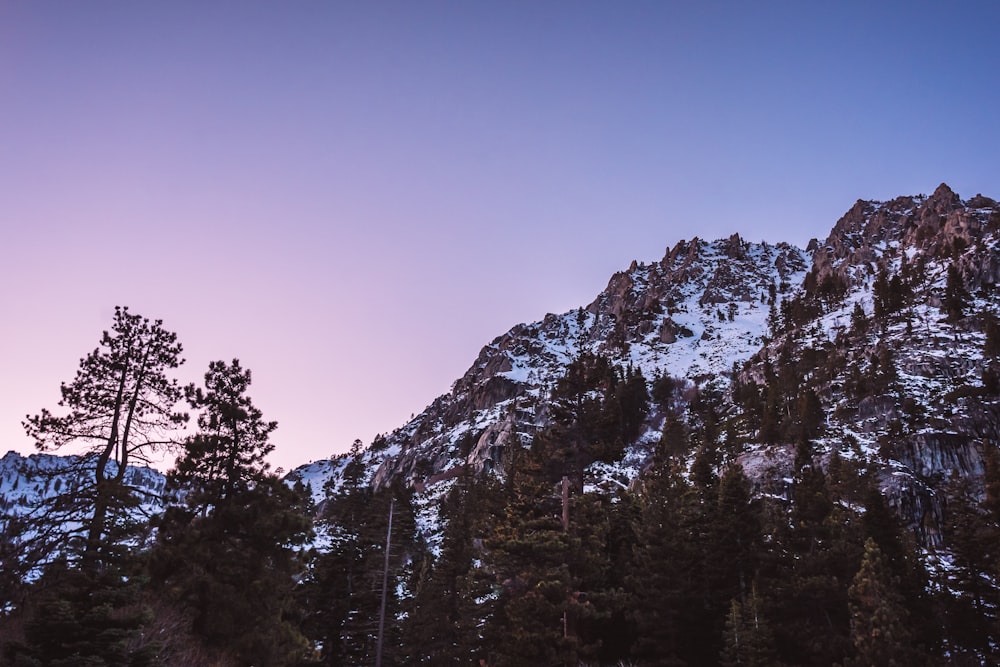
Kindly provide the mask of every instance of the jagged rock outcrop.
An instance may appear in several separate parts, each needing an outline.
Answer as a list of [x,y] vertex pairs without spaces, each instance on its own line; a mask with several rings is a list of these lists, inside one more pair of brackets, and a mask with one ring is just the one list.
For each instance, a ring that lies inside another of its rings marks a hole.
[[[945,259],[958,249],[967,248],[981,239],[985,228],[1000,226],[995,201],[979,194],[966,204],[943,182],[931,196],[903,196],[887,202],[859,201],[835,224],[828,238],[818,247],[813,259],[813,272],[818,285],[834,276],[848,286],[857,286],[870,275],[887,248],[893,245],[917,251],[926,258]],[[994,285],[1000,277],[1000,267],[995,253],[978,253],[958,262],[964,277],[975,290],[984,285]]]

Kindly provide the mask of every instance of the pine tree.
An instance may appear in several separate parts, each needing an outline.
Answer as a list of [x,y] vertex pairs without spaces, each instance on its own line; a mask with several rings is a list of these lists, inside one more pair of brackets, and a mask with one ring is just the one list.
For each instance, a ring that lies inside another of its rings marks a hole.
[[728,467],[721,477],[690,474],[688,483],[677,464],[667,462],[666,468],[656,468],[646,477],[641,496],[642,514],[628,588],[632,592],[637,636],[634,657],[644,664],[710,664],[717,659],[722,649],[725,616],[732,599],[744,596],[754,576],[762,539],[758,507],[751,501],[749,485],[739,466]]
[[746,596],[749,582],[753,580],[758,567],[758,562],[763,545],[760,511],[756,502],[752,499],[749,481],[740,466],[734,464],[727,468],[719,482],[718,509],[710,528],[712,542],[710,552],[718,567],[716,576],[719,595],[727,597]]
[[758,437],[763,443],[772,444],[778,442],[782,434],[781,425],[781,411],[783,400],[778,378],[769,362],[765,363],[765,379],[763,411],[761,417]]
[[168,476],[168,486],[184,503],[170,507],[157,522],[158,541],[150,557],[150,570],[161,591],[191,616],[191,632],[217,656],[255,665],[284,665],[305,651],[305,640],[293,622],[294,579],[305,569],[298,549],[311,537],[308,497],[303,488],[291,488],[269,472],[263,458],[273,447],[267,439],[277,424],[265,421],[246,393],[251,375],[235,359],[231,364],[212,362],[206,375],[204,390],[188,387],[187,396],[193,408],[201,411],[198,420],[201,431],[187,441],[187,447]]
[[567,474],[578,490],[583,490],[583,470],[597,459],[609,462],[619,459],[627,442],[637,437],[648,409],[648,391],[642,374],[629,370],[624,378],[605,357],[584,352],[570,364],[565,375],[559,381],[552,395],[552,421],[547,427],[536,434],[531,447],[536,458],[542,465],[542,471],[553,483]]
[[1000,321],[992,314],[987,316],[985,326],[985,340],[983,353],[985,358],[989,360],[993,360],[1000,356]]
[[185,451],[171,474],[171,484],[188,492],[185,500],[188,506],[203,512],[233,496],[248,491],[268,467],[264,459],[274,448],[268,437],[277,427],[277,421],[264,422],[261,412],[246,393],[251,383],[251,371],[242,368],[237,358],[228,364],[222,361],[211,362],[204,378],[204,389],[191,384],[185,388],[185,395],[192,409],[198,411],[199,433],[185,442]]
[[439,514],[444,524],[440,556],[429,563],[417,584],[412,604],[408,608],[403,630],[407,665],[474,665],[485,655],[480,628],[489,612],[488,598],[490,590],[476,564],[482,550],[476,546],[477,539],[483,535],[495,504],[496,484],[492,479],[476,480],[469,475],[461,475],[442,501]]
[[860,302],[855,302],[851,317],[851,327],[853,331],[859,334],[864,334],[867,327],[867,318],[863,307]]
[[994,662],[1000,657],[997,653],[997,643],[1000,639],[1000,623],[997,610],[1000,606],[1000,594],[990,580],[1000,568],[997,546],[1000,542],[1000,525],[995,514],[996,502],[994,494],[1000,486],[1000,467],[992,444],[987,444],[984,454],[984,484],[986,488],[985,498],[980,498],[967,479],[953,478],[947,486],[948,498],[944,520],[945,539],[953,554],[953,566],[947,584],[951,593],[942,597],[948,640],[959,650],[964,650]]
[[874,480],[865,478],[867,488],[864,499],[864,512],[861,518],[865,534],[874,541],[881,553],[884,564],[896,586],[910,619],[909,626],[913,635],[928,652],[936,650],[940,640],[940,624],[928,594],[928,574],[919,555],[913,533],[904,527],[898,514],[890,507]]
[[635,541],[626,526],[624,530],[615,524],[620,516],[618,511],[621,499],[602,492],[594,491],[582,494],[574,494],[569,497],[569,520],[568,531],[570,538],[569,569],[574,581],[574,589],[571,593],[565,615],[568,629],[578,661],[607,664],[626,659],[629,655],[629,647],[626,641],[631,635],[631,626],[626,622],[627,598],[621,566]]
[[575,528],[581,529],[589,543],[600,542],[590,553],[600,553],[599,559],[592,560],[598,566],[589,568],[591,578],[599,573],[600,581],[589,579],[584,584],[598,614],[579,620],[579,631],[588,643],[599,644],[598,664],[620,664],[628,661],[635,638],[635,626],[632,617],[628,564],[637,546],[637,525],[640,513],[633,494],[623,493],[617,496],[608,496],[601,494],[590,494],[579,498],[582,502],[574,505]]
[[[616,386],[613,397],[618,414],[618,420],[621,440],[625,443],[633,442],[641,433],[641,428],[644,420],[649,411],[650,396],[645,378],[640,370],[633,370],[630,366],[624,380]],[[615,452],[613,456],[606,458],[612,460],[617,459],[621,452]]]
[[693,491],[681,474],[680,467],[660,450],[654,460],[654,467],[645,477],[639,498],[640,520],[628,585],[632,598],[632,609],[637,636],[633,648],[633,657],[642,665],[669,666],[685,664],[681,654],[686,644],[682,625],[686,599],[688,571],[691,564],[697,561],[697,555],[687,536],[683,508],[693,497]]
[[745,606],[735,597],[731,602],[729,610],[726,616],[724,644],[719,663],[723,667],[775,667],[779,664],[774,646],[774,638],[760,608],[760,603],[755,586]]
[[783,662],[806,665],[829,665],[844,660],[850,648],[846,586],[856,572],[860,558],[859,528],[849,512],[833,502],[822,470],[815,464],[810,446],[800,444],[796,458],[792,502],[786,513],[774,512],[772,523],[765,531],[773,534],[762,560],[759,581],[764,609],[772,623],[776,648]]
[[849,588],[851,639],[856,651],[856,664],[873,667],[900,667],[918,664],[919,656],[911,645],[913,638],[909,629],[909,616],[902,597],[896,589],[896,583],[887,568],[881,552],[874,540],[870,538],[865,542],[865,549],[860,568]]
[[[356,645],[345,631],[348,621],[359,618],[359,597],[365,596],[366,619],[373,617],[377,604],[372,593],[375,589],[374,571],[378,566],[368,554],[379,539],[384,539],[384,527],[380,538],[377,529],[367,530],[370,517],[378,518],[382,509],[373,512],[373,491],[365,482],[360,440],[355,440],[348,454],[340,487],[326,487],[327,497],[322,515],[317,519],[318,531],[330,541],[328,549],[314,556],[310,563],[308,574],[298,594],[299,605],[305,612],[303,631],[313,645],[319,646],[317,661],[323,665],[348,665],[347,652]],[[363,577],[371,585],[361,585]]]
[[494,572],[500,586],[497,608],[486,629],[487,637],[492,639],[489,664],[500,667],[527,664],[558,664],[571,661],[574,650],[564,624],[567,603],[575,587],[568,565],[570,541],[561,524],[558,496],[546,489],[547,485],[521,479],[487,543],[488,567]]
[[676,399],[675,395],[679,386],[683,386],[683,382],[664,374],[659,374],[653,379],[652,386],[651,397],[653,401],[663,413],[673,413]]
[[873,286],[874,316],[876,320],[882,320],[893,311],[889,292],[889,281],[887,267],[883,264],[879,266]]
[[[529,453],[511,470],[506,486],[506,504],[486,543],[484,567],[492,573],[499,588],[495,609],[484,630],[490,665],[571,664],[596,658],[599,647],[599,633],[591,632],[593,621],[606,618],[614,611],[615,597],[606,588],[608,523],[602,519],[594,497],[580,498],[575,486],[567,479],[558,485],[552,485],[535,453]],[[564,510],[569,507],[568,524]]]
[[[313,559],[299,595],[305,619],[303,628],[312,644],[319,647],[318,664],[344,666],[373,664],[378,650],[377,642],[386,559],[386,543],[390,506],[393,514],[388,583],[386,590],[386,618],[392,620],[405,612],[399,591],[410,587],[413,576],[409,564],[423,562],[425,558],[418,544],[411,491],[396,487],[375,491],[358,477],[356,483],[349,482],[328,499],[319,526],[329,540],[329,547]],[[398,624],[389,621],[385,628],[383,665],[405,664],[403,638]]]
[[99,570],[74,567],[61,560],[50,565],[41,579],[33,585],[24,630],[24,641],[5,646],[4,663],[22,667],[74,667],[78,665],[92,665],[96,667],[142,667],[160,664],[159,647],[155,642],[143,641],[141,629],[149,620],[149,609],[140,602],[141,579],[115,565]]
[[173,443],[171,431],[187,418],[173,410],[182,395],[176,380],[167,378],[167,373],[182,364],[181,347],[175,334],[164,329],[160,320],[153,321],[129,312],[127,307],[116,307],[112,329],[104,332],[99,347],[81,360],[76,376],[72,382],[62,384],[60,406],[69,410],[67,415],[57,416],[45,409],[22,422],[26,431],[41,451],[55,451],[70,445],[82,445],[89,454],[78,461],[86,471],[90,481],[86,485],[58,495],[36,513],[69,527],[50,548],[63,551],[72,538],[82,534],[84,546],[82,562],[85,567],[94,567],[116,556],[110,554],[126,536],[110,535],[116,528],[129,529],[129,510],[138,502],[126,481],[127,465],[134,463],[147,463],[151,454]]
[[945,292],[942,307],[946,314],[949,321],[954,322],[960,319],[964,316],[970,297],[965,287],[963,279],[956,265],[953,263],[949,265],[947,272]]
[[797,424],[797,436],[800,441],[812,440],[821,434],[825,420],[825,414],[819,398],[814,389],[810,387],[801,392],[796,402]]
[[158,542],[150,558],[150,570],[156,592],[166,597],[190,618],[189,632],[219,661],[268,666],[286,665],[304,654],[307,642],[298,629],[299,623],[294,603],[295,579],[305,571],[300,552],[310,534],[306,494],[300,489],[292,489],[274,475],[262,475],[252,487],[215,504],[203,518],[189,509],[171,508],[158,523]]

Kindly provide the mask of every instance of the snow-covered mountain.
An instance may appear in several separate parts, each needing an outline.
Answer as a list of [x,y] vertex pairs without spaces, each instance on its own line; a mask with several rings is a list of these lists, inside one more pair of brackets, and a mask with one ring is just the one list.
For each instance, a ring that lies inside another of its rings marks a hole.
[[[287,478],[308,484],[318,505],[341,484],[348,461],[361,462],[364,482],[380,488],[397,481],[416,489],[426,526],[433,526],[436,501],[460,472],[503,475],[512,454],[553,421],[552,394],[574,360],[586,353],[600,355],[621,371],[640,371],[648,382],[665,375],[676,379],[679,392],[711,391],[719,395],[738,446],[733,450],[761,493],[785,495],[795,451],[797,400],[814,396],[823,420],[811,439],[824,466],[837,459],[876,465],[884,493],[928,544],[936,542],[948,482],[954,475],[981,487],[983,444],[1000,439],[1000,402],[991,336],[999,336],[1000,303],[995,286],[1000,277],[1000,205],[981,194],[965,201],[943,184],[930,196],[906,196],[886,202],[858,201],[833,227],[828,238],[801,249],[790,245],[748,242],[737,235],[712,242],[695,239],[675,243],[658,263],[636,263],[616,274],[588,306],[516,326],[487,344],[449,393],[440,396],[405,425],[354,453],[298,467]],[[59,485],[72,484],[72,475],[51,474],[62,465],[58,456],[37,455],[25,458],[11,452],[0,465],[0,507],[16,513]],[[653,409],[636,441],[628,443],[620,460],[592,464],[589,483],[627,485],[640,474],[662,429],[664,415]],[[151,470],[135,470],[134,486],[161,490],[163,477]]]
[[[298,467],[285,480],[312,490],[315,536],[274,582],[298,582],[291,613],[318,657],[329,646],[332,665],[369,663],[383,612],[398,621],[388,642],[394,664],[415,664],[450,652],[450,663],[532,664],[547,650],[552,664],[593,657],[591,664],[752,662],[763,664],[997,664],[998,544],[1000,520],[1000,204],[979,194],[965,201],[943,184],[933,194],[854,204],[825,238],[802,248],[730,239],[681,241],[654,264],[633,262],[586,306],[515,327],[487,344],[453,388],[395,431],[347,454]],[[0,587],[32,594],[38,587],[22,587],[56,553],[81,547],[83,516],[94,507],[93,458],[10,455],[0,461],[0,530]],[[247,540],[213,551],[233,514],[209,512],[175,525],[122,523],[136,547],[157,535],[148,574],[161,579],[152,596],[182,582],[172,572],[191,555],[194,590],[239,591],[247,577],[209,572],[203,562],[244,562],[246,547],[283,550],[280,525],[305,526],[302,515],[268,514],[249,502]],[[139,515],[161,511],[162,474],[137,468],[126,479],[144,499]],[[197,628],[163,631],[153,624],[148,633],[188,653]],[[175,599],[166,623],[197,608]],[[43,512],[46,522],[18,522],[26,512]],[[267,607],[237,595],[235,608]],[[33,531],[52,540],[22,540]],[[207,608],[228,618],[224,605]],[[7,613],[19,611],[9,595]]]
[[[420,490],[450,478],[466,465],[476,471],[502,471],[511,447],[527,446],[534,432],[549,421],[547,399],[571,361],[584,352],[600,353],[621,368],[632,366],[649,378],[665,374],[697,384],[711,383],[724,390],[733,367],[749,359],[767,339],[769,314],[804,279],[810,258],[805,251],[787,244],[750,243],[736,235],[713,243],[696,239],[678,242],[658,263],[634,263],[625,271],[614,274],[607,287],[588,306],[557,315],[549,314],[535,324],[519,324],[484,347],[470,369],[454,383],[451,393],[441,396],[408,423],[361,453],[372,483],[379,487],[399,477]],[[334,489],[344,465],[319,461],[291,472],[290,477],[308,482],[316,495],[331,478]]]
[[[42,453],[25,456],[10,450],[0,460],[0,512],[10,515],[19,516],[27,513],[38,507],[41,502],[69,489],[78,487],[93,476],[93,458],[78,456],[60,456]],[[152,468],[141,466],[128,466],[123,482],[136,493],[141,500],[137,512],[148,516],[161,510],[165,478],[164,474]]]
[[[399,479],[418,490],[430,508],[448,481],[464,469],[502,474],[512,448],[526,446],[550,420],[550,393],[573,359],[585,352],[601,354],[619,368],[638,368],[648,380],[665,375],[722,393],[731,420],[743,428],[740,460],[762,493],[786,494],[795,451],[787,422],[777,439],[762,440],[757,409],[730,390],[735,376],[742,394],[755,391],[762,402],[778,370],[796,377],[783,401],[789,407],[797,392],[814,392],[824,413],[822,434],[814,439],[821,461],[836,457],[880,466],[880,484],[891,502],[929,544],[937,540],[946,482],[954,474],[977,483],[982,474],[982,442],[997,438],[998,402],[985,351],[987,326],[1000,312],[995,285],[1000,276],[1000,206],[981,194],[965,202],[943,184],[930,196],[907,196],[884,202],[859,201],[836,223],[825,242],[813,241],[806,251],[786,244],[749,243],[737,235],[710,243],[696,238],[678,243],[656,264],[637,263],[611,277],[607,287],[588,306],[515,327],[486,345],[463,378],[409,422],[357,454],[376,488]],[[662,424],[654,411],[645,432],[615,467],[596,463],[590,473],[627,484],[642,470]],[[306,481],[321,500],[324,486],[336,488],[347,460],[346,456],[298,468],[289,477]],[[960,315],[947,314],[948,267],[953,266],[969,296]]]
[[[0,459],[0,535],[16,542],[25,562],[6,561],[7,553],[0,554],[0,561],[9,572],[18,571],[29,581],[39,573],[31,562],[43,563],[73,547],[72,540],[63,539],[79,531],[87,518],[78,505],[64,501],[72,497],[87,497],[94,492],[96,456],[60,456],[42,453],[25,456],[11,450]],[[164,474],[152,468],[141,466],[128,466],[122,481],[138,502],[128,510],[129,519],[140,526],[164,509],[163,495],[166,479]],[[56,530],[39,530],[39,521],[54,521]],[[108,472],[113,473],[117,470],[112,463]],[[25,563],[29,563],[27,570],[19,570]]]

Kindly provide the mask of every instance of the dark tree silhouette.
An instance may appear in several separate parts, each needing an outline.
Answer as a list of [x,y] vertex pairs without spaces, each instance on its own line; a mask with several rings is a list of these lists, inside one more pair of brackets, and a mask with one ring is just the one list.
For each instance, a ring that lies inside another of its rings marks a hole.
[[128,311],[128,307],[116,307],[112,329],[104,332],[99,347],[81,360],[76,376],[72,382],[62,384],[59,406],[68,409],[68,414],[57,416],[44,408],[39,415],[27,417],[23,424],[28,436],[34,439],[38,450],[49,452],[72,446],[80,447],[86,454],[76,464],[87,471],[89,485],[58,496],[39,512],[43,520],[51,520],[65,526],[79,525],[79,529],[66,528],[52,548],[63,546],[82,532],[84,540],[83,564],[90,567],[107,558],[106,547],[114,546],[116,539],[108,539],[108,532],[124,519],[129,505],[135,502],[135,490],[128,487],[126,477],[129,463],[148,463],[151,454],[177,443],[171,434],[187,417],[174,410],[182,392],[176,381],[166,374],[180,365],[182,348],[175,334],[164,329],[161,320],[153,321]]
[[306,641],[293,622],[295,580],[305,569],[300,551],[311,535],[308,499],[302,488],[292,488],[270,473],[263,457],[274,448],[268,439],[278,424],[265,421],[247,394],[251,373],[234,360],[231,364],[211,362],[203,390],[189,386],[186,393],[193,408],[201,410],[198,420],[201,431],[186,442],[186,449],[168,476],[168,487],[182,503],[170,507],[158,521],[158,541],[150,557],[150,573],[163,596],[182,608],[191,619],[190,631],[214,656],[241,664],[276,665],[293,664],[304,652]]

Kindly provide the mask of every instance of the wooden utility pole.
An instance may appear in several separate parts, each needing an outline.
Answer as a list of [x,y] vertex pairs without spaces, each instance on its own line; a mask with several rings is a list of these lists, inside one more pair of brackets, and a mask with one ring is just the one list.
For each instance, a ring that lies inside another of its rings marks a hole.
[[379,617],[376,658],[375,667],[381,667],[382,661],[384,629],[387,601],[388,578],[391,542],[392,524],[394,504],[394,497],[390,502],[388,525],[385,548],[385,552],[382,593]]
[[562,525],[564,532],[568,532],[569,528],[569,492],[570,482],[567,476],[564,475],[561,482],[562,502]]
[[[562,508],[562,525],[564,533],[569,533],[569,492],[570,482],[567,476],[564,475],[561,482]],[[569,625],[568,610],[564,610],[562,617],[563,629],[563,634],[564,640],[570,638]],[[569,662],[567,662],[567,667],[569,666]]]

